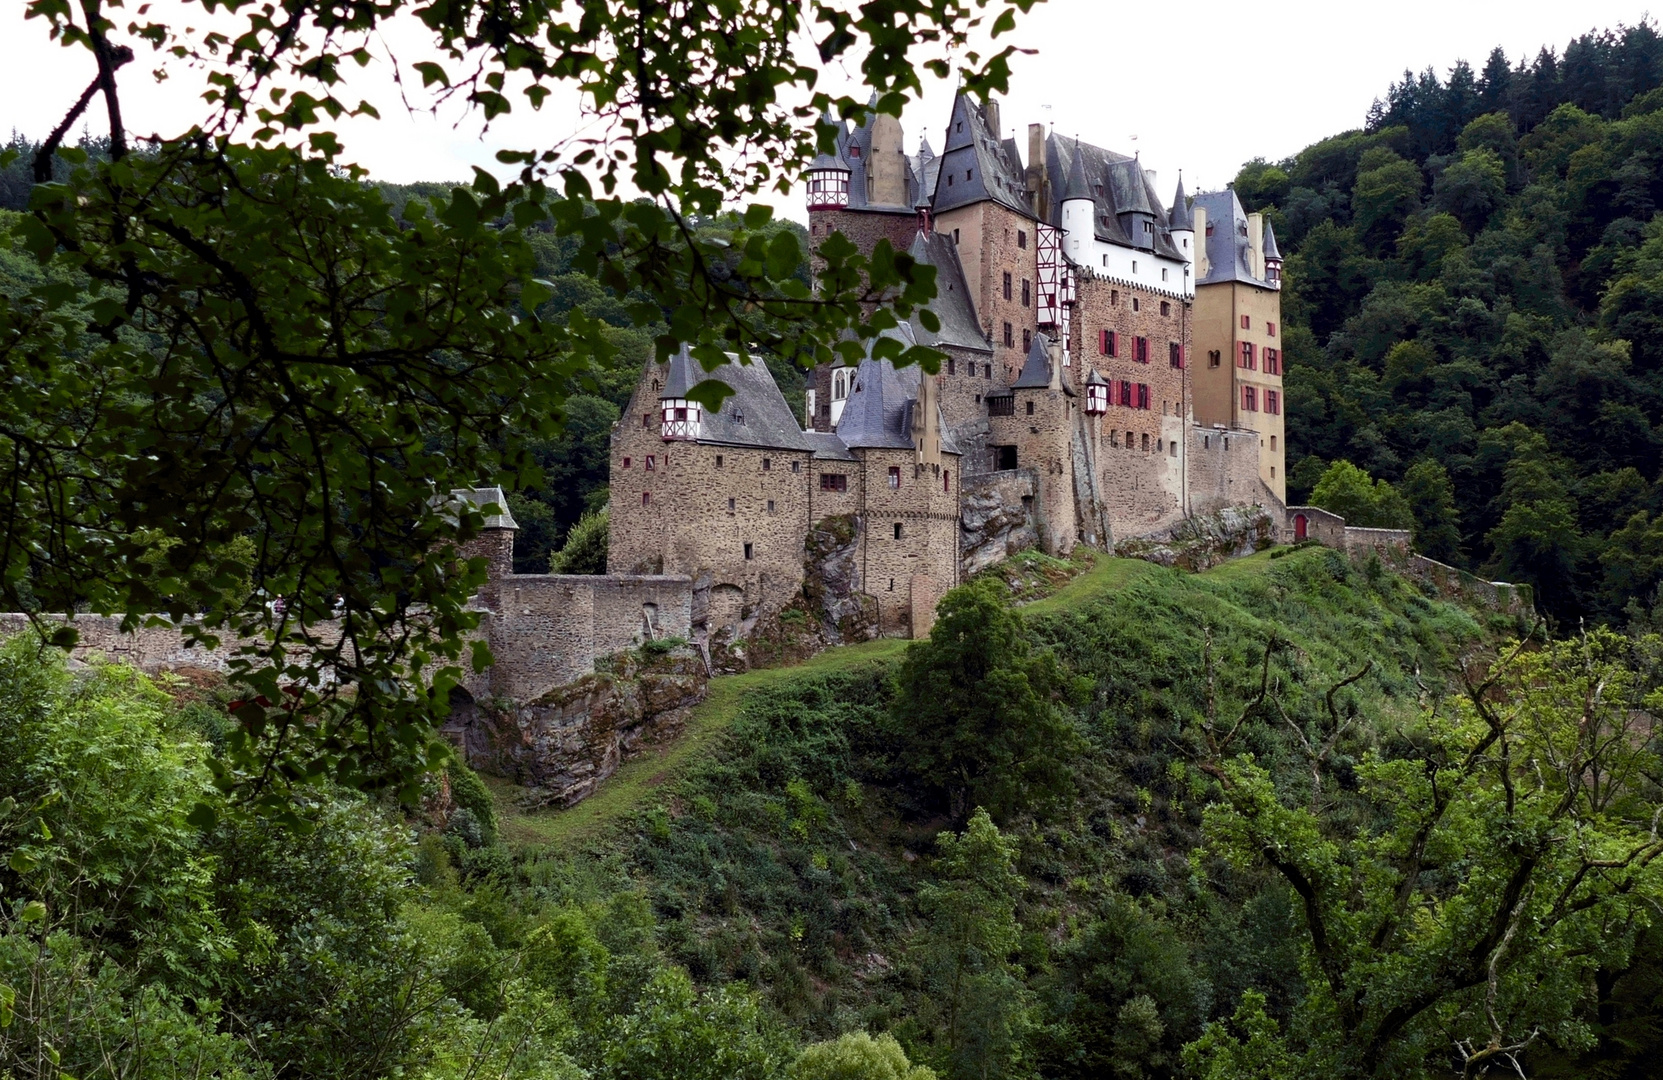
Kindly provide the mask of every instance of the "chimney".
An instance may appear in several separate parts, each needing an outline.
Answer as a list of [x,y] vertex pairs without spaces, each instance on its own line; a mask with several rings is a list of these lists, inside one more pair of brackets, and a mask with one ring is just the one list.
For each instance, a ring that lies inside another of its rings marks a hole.
[[1254,278],[1264,279],[1263,238],[1263,216],[1259,213],[1251,213],[1247,217],[1248,228],[1249,266]]
[[1148,186],[1156,190],[1160,190],[1156,171],[1145,167],[1143,171],[1148,182]]
[[1194,244],[1195,248],[1194,273],[1197,283],[1210,274],[1210,263],[1208,255],[1207,230],[1208,226],[1206,209],[1197,202],[1192,211],[1192,215],[1195,234]]
[[1025,173],[1025,179],[1030,201],[1030,207],[1037,217],[1043,220],[1049,220],[1050,191],[1048,181],[1045,148],[1045,130],[1043,124],[1031,123],[1028,130],[1028,163]]
[[990,95],[986,100],[984,112],[986,122],[992,136],[996,142],[1001,139],[1000,110],[999,104],[995,98]]

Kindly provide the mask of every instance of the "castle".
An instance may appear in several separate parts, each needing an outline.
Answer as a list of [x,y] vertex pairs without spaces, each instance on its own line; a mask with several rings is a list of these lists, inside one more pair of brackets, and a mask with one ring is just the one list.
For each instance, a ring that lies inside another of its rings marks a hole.
[[[953,104],[943,151],[905,154],[898,120],[875,114],[859,128],[836,123],[835,151],[815,158],[806,176],[811,243],[839,232],[868,252],[882,239],[936,270],[935,330],[916,317],[892,333],[947,356],[936,375],[875,360],[817,367],[798,413],[761,364],[729,363],[708,374],[685,354],[647,365],[612,440],[609,574],[686,576],[693,581],[692,619],[716,640],[738,640],[812,588],[829,620],[884,635],[922,635],[943,592],[975,571],[1027,545],[1064,556],[1080,541],[1100,546],[1164,534],[1186,518],[1234,506],[1263,506],[1279,526],[1286,516],[1280,310],[1281,260],[1270,223],[1244,211],[1231,190],[1186,197],[1181,180],[1168,207],[1140,160],[1029,126],[1026,164],[1016,141],[1001,132],[998,104],[960,93]],[[721,380],[733,391],[718,412],[703,411],[686,393],[705,377]]]

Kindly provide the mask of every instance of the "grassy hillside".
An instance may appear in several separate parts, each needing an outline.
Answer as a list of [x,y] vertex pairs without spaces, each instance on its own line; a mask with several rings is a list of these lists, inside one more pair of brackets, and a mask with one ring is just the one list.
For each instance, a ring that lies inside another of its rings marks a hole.
[[[1147,921],[1150,939],[1175,952],[1185,987],[1164,1004],[1168,1056],[1250,987],[1268,988],[1274,1007],[1285,1009],[1300,982],[1285,895],[1216,861],[1193,863],[1204,806],[1217,796],[1217,781],[1190,765],[1185,740],[1209,716],[1235,716],[1268,677],[1288,715],[1301,722],[1323,708],[1328,688],[1366,667],[1366,674],[1340,692],[1339,706],[1370,718],[1341,743],[1335,769],[1341,776],[1396,723],[1411,718],[1456,656],[1517,628],[1509,621],[1432,599],[1377,565],[1359,568],[1327,548],[1270,551],[1197,575],[1107,556],[1056,593],[1022,609],[1026,635],[1089,683],[1089,693],[1074,717],[1082,742],[1071,763],[1074,793],[1055,813],[1018,813],[1000,824],[1018,848],[1023,976],[1063,1023],[1063,960],[1109,912]],[[919,892],[932,884],[938,832],[955,825],[943,804],[905,773],[895,749],[905,739],[889,709],[902,642],[829,651],[804,666],[717,679],[682,740],[660,754],[632,761],[595,799],[569,811],[522,816],[499,788],[499,813],[532,878],[567,899],[592,903],[624,891],[649,897],[669,953],[703,982],[746,981],[804,1036],[825,1037],[856,1027],[904,1030],[921,1005]],[[1261,716],[1244,725],[1242,744],[1297,788],[1306,769],[1289,731]],[[1034,1055],[1063,1053],[1036,1034]]]

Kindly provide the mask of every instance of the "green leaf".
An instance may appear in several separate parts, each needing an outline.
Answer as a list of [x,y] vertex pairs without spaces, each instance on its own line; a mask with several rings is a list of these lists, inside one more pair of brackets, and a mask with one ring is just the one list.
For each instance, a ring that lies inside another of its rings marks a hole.
[[43,921],[47,915],[46,905],[42,901],[34,900],[24,905],[19,916],[20,923],[28,924]]
[[21,875],[30,873],[38,866],[38,861],[32,856],[22,850],[14,850],[9,857],[7,865],[15,872]]
[[521,306],[529,313],[533,313],[554,295],[554,287],[552,283],[543,279],[531,279],[522,286],[520,300]]

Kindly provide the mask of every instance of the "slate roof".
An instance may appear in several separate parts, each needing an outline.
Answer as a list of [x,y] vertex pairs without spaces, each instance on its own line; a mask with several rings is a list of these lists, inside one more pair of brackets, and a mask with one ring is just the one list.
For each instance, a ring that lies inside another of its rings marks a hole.
[[1172,205],[1169,211],[1169,231],[1193,231],[1193,216],[1188,203],[1182,180],[1180,176]]
[[1035,334],[1023,367],[1018,377],[1012,384],[1012,389],[1045,389],[1050,387],[1051,383],[1050,373],[1049,340],[1044,334]]
[[[894,206],[870,203],[867,188],[867,167],[872,157],[872,129],[877,113],[869,113],[863,125],[851,128],[847,123],[824,116],[821,121],[837,126],[837,156],[828,164],[820,164],[825,155],[818,156],[810,169],[843,167],[851,170],[848,209],[911,214],[917,206],[927,201],[931,187],[926,185],[921,175],[922,163],[902,153],[903,161],[906,167],[905,186],[906,206]],[[874,92],[870,104],[876,106],[877,96]]]
[[[1048,176],[1065,178],[1065,199],[1075,183],[1073,171],[1078,167],[1087,192],[1096,204],[1095,236],[1104,242],[1150,250],[1145,245],[1135,242],[1122,226],[1121,215],[1144,215],[1155,224],[1153,252],[1180,261],[1185,257],[1173,242],[1170,235],[1172,226],[1148,175],[1136,159],[1071,138],[1060,138],[1053,133],[1046,140],[1046,167]],[[1061,227],[1061,198],[1051,208],[1052,224]]]
[[1084,165],[1084,155],[1079,152],[1078,140],[1076,140],[1075,151],[1071,156],[1065,183],[1061,197],[1061,201],[1080,199],[1088,199],[1093,197],[1091,187],[1087,180]]
[[483,528],[492,529],[518,529],[517,523],[509,510],[507,498],[499,485],[479,488],[451,489],[449,505],[454,506],[461,502],[471,503],[475,510],[483,512],[488,505],[500,508],[500,513],[485,514]]
[[665,364],[661,397],[684,397],[691,387],[707,379],[719,380],[733,389],[734,393],[723,401],[719,412],[704,410],[698,442],[704,444],[805,451],[811,449],[796,418],[764,363],[758,357],[742,365],[734,354],[728,354],[729,362],[707,373],[684,347]]
[[937,297],[928,305],[940,321],[940,331],[933,333],[925,330],[915,313],[910,322],[914,341],[928,346],[949,346],[991,354],[993,346],[982,331],[956,246],[948,234],[921,231],[916,235],[910,253],[918,262],[936,267]]
[[1262,244],[1264,258],[1268,260],[1273,259],[1278,260],[1282,259],[1274,234],[1273,226],[1268,217],[1264,220]]
[[[850,450],[868,448],[913,449],[917,446],[911,433],[922,371],[914,365],[900,370],[887,360],[875,360],[869,356],[857,366],[853,387],[845,403],[834,434]],[[938,406],[937,425],[943,452],[957,454],[961,452],[952,438]],[[909,327],[904,325],[886,335],[899,338],[907,344],[914,344]]]
[[813,451],[813,458],[819,460],[833,460],[852,461],[856,460],[841,439],[833,432],[810,431],[803,432]]
[[1199,239],[1204,242],[1209,265],[1207,275],[1197,277],[1196,284],[1201,285],[1237,281],[1271,288],[1271,284],[1253,275],[1250,267],[1246,215],[1233,190],[1197,194],[1194,200],[1194,206],[1205,209],[1207,228],[1211,234]]
[[955,97],[945,146],[938,163],[938,178],[933,190],[932,207],[938,213],[987,200],[992,200],[1030,219],[1034,217],[1028,202],[1022,163],[1014,139],[1001,142],[989,125],[984,107],[961,91]]

